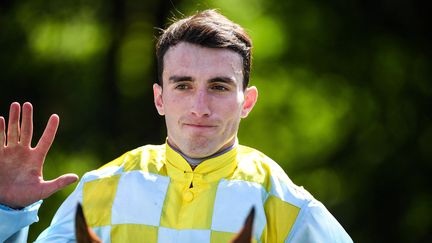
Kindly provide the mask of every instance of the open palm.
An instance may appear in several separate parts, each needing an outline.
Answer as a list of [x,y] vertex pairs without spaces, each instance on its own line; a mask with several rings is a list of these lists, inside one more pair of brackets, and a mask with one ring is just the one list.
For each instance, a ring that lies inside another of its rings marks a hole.
[[31,103],[25,103],[22,108],[22,120],[20,125],[20,104],[16,103],[11,103],[7,132],[4,118],[0,116],[0,203],[13,208],[18,208],[27,206],[37,201],[48,197],[55,192],[76,181],[79,177],[74,174],[69,174],[63,175],[53,180],[45,181],[42,173],[44,161],[54,139],[59,123],[59,117],[56,115],[52,115],[49,120],[44,132],[36,147],[32,148],[31,143],[33,132],[33,120],[32,116],[33,110]]

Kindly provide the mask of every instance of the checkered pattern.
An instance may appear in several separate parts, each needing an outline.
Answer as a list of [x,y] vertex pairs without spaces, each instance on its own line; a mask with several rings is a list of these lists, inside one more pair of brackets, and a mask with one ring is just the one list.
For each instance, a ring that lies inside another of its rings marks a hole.
[[[167,145],[145,146],[128,153],[91,174],[91,179],[84,178],[82,189],[82,202],[88,223],[105,242],[132,242],[136,241],[155,242],[228,242],[240,230],[251,207],[255,206],[256,212],[253,236],[255,242],[277,242],[284,241],[292,227],[305,199],[305,194],[300,193],[303,198],[296,196],[284,196],[293,185],[277,165],[262,154],[252,149],[240,146],[220,156],[203,162],[193,171],[184,159]],[[279,221],[275,214],[287,216]],[[291,202],[286,200],[296,198]],[[274,222],[278,225],[269,225]]]
[[41,234],[37,241],[44,242],[63,242],[75,240],[73,223],[77,201],[82,203],[85,215],[89,224],[104,242],[229,242],[241,228],[251,207],[255,207],[256,212],[253,230],[253,242],[352,242],[344,230],[326,209],[303,189],[294,185],[279,166],[263,154],[253,149],[239,145],[230,151],[214,158],[204,161],[193,170],[182,156],[166,145],[146,146],[130,151],[99,169],[88,173],[83,177],[76,189],[63,204],[56,214],[50,227]]

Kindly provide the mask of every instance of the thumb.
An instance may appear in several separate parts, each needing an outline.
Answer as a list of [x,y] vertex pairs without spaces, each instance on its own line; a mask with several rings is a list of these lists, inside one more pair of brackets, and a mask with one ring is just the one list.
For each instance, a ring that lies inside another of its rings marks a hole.
[[65,174],[55,179],[47,181],[44,182],[44,186],[42,192],[41,198],[44,199],[48,197],[54,193],[77,181],[79,177],[75,174],[69,173],[71,174]]

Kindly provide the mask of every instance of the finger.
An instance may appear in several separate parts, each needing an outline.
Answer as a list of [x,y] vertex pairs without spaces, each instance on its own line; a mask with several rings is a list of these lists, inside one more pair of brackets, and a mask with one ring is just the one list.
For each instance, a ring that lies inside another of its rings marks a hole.
[[17,144],[19,140],[19,134],[20,126],[19,128],[20,110],[20,104],[16,102],[15,102],[11,104],[10,108],[8,125],[7,138],[7,143],[8,147],[10,145]]
[[33,108],[31,104],[32,103],[27,102],[23,104],[22,111],[21,133],[20,136],[20,143],[24,145],[25,146],[31,146],[31,143],[33,131]]
[[44,131],[36,147],[36,149],[40,150],[41,153],[45,156],[49,150],[55,137],[56,132],[59,124],[59,117],[55,114],[50,117],[50,118]]
[[0,117],[0,146],[5,146],[6,139],[5,130],[5,122],[4,117]]
[[78,180],[78,176],[75,174],[65,174],[53,180],[47,181],[44,182],[44,188],[41,195],[41,199],[44,199],[48,197],[57,191],[73,183]]

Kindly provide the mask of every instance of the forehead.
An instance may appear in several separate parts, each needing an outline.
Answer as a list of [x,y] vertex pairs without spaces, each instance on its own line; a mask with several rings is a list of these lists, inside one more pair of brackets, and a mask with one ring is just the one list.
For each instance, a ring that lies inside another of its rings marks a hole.
[[241,82],[243,77],[242,68],[242,57],[237,53],[229,49],[217,48],[210,48],[204,47],[194,44],[183,42],[181,42],[176,45],[169,48],[164,57],[164,62],[163,79],[165,80],[172,75],[179,75],[198,76],[204,78],[214,78],[214,76],[231,76]]

